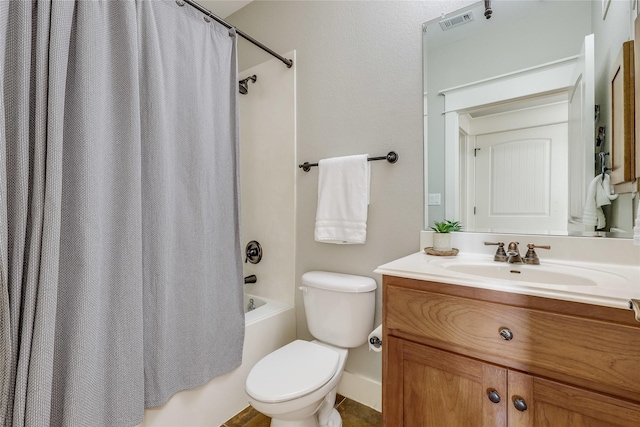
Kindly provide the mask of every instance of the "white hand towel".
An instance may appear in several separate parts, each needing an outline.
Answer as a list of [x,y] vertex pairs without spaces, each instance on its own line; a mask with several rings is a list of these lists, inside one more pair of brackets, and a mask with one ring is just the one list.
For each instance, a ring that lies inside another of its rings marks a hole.
[[618,199],[618,195],[613,193],[610,182],[610,178],[608,174],[604,174],[604,179],[601,174],[599,176],[601,179],[597,181],[596,188],[596,206],[599,207],[611,204],[611,201]]
[[589,185],[584,207],[583,218],[583,224],[586,226],[594,226],[598,229],[604,228],[606,224],[606,220],[602,209],[597,205],[596,198],[597,189],[603,176],[597,175]]
[[341,244],[363,244],[366,240],[366,228],[370,181],[370,168],[367,154],[325,159],[319,161],[318,201],[315,228],[315,240],[319,242]]

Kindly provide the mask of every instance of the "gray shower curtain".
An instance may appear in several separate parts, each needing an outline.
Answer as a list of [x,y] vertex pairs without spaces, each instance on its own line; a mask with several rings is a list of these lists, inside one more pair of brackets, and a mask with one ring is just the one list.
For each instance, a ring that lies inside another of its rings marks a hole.
[[177,390],[199,386],[208,379],[237,367],[241,358],[244,335],[244,313],[242,307],[242,270],[239,234],[239,163],[237,147],[237,82],[235,34],[186,5],[180,8],[175,1],[161,2],[139,2],[140,39],[144,45],[140,57],[143,150],[142,184],[144,292],[145,401],[147,407],[161,405]]
[[127,426],[142,422],[143,407],[162,404],[175,392],[202,384],[240,364],[244,329],[239,231],[235,38],[223,26],[205,21],[200,13],[171,1],[0,1],[0,382],[0,426]]

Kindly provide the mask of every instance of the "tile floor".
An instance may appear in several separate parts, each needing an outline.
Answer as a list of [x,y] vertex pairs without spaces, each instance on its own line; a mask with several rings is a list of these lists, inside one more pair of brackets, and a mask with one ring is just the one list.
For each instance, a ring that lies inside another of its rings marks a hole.
[[[336,407],[341,415],[343,427],[377,427],[381,426],[382,420],[381,413],[373,409],[342,396],[338,395],[336,399]],[[249,407],[231,419],[224,423],[221,427],[269,427],[271,419],[249,406]]]

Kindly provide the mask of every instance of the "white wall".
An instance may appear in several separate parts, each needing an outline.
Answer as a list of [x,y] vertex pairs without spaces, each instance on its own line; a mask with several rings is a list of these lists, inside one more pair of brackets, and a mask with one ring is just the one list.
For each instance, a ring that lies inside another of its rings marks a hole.
[[[314,242],[313,234],[317,196],[317,168],[305,173],[293,165],[296,182],[296,210],[295,281],[288,286],[298,286],[302,273],[314,269],[342,272],[373,277],[381,284],[381,279],[372,272],[379,265],[415,251],[423,224],[422,53],[421,27],[423,22],[471,2],[464,1],[255,1],[226,19],[230,22],[280,53],[296,49],[297,128],[296,163],[311,162],[328,157],[364,153],[377,157],[395,149],[399,154],[399,161],[394,166],[382,161],[372,164],[371,197],[368,220],[367,242],[363,245],[332,245]],[[350,352],[346,370],[355,377],[381,382],[381,355],[362,348]],[[270,56],[242,39],[239,43],[239,69],[245,69],[265,60]],[[309,338],[301,297],[296,290],[298,337]],[[376,324],[381,321],[381,289],[377,290]],[[380,403],[364,402],[374,406]]]
[[[249,82],[248,93],[240,96],[240,140],[242,235],[243,248],[250,240],[256,240],[262,245],[263,257],[258,264],[244,263],[244,276],[255,274],[258,280],[256,284],[246,286],[244,292],[294,304],[295,260],[295,173],[295,80],[296,68],[288,69],[278,60],[266,58],[265,62],[240,72],[240,79],[253,75],[258,76],[255,83]],[[295,52],[291,51],[282,54],[295,60]]]

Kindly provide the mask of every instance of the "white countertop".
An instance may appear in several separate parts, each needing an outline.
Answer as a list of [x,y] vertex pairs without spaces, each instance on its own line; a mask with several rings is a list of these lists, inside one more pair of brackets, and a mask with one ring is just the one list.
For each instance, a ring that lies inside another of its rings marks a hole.
[[[374,272],[379,274],[430,281],[535,296],[619,308],[629,309],[629,299],[640,299],[640,266],[628,265],[619,265],[549,260],[540,261],[549,268],[557,270],[578,268],[585,271],[585,277],[590,277],[598,283],[565,285],[537,283],[529,281],[498,279],[451,271],[441,266],[448,261],[467,263],[479,262],[484,263],[493,262],[491,256],[462,252],[454,257],[441,257],[427,255],[423,252],[418,252],[379,266]],[[519,266],[524,269],[533,269],[539,266]],[[604,276],[609,280],[598,280]],[[505,265],[503,262],[496,265]]]

